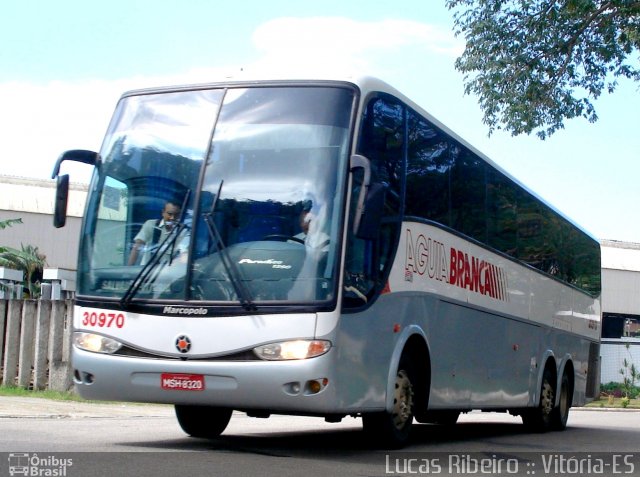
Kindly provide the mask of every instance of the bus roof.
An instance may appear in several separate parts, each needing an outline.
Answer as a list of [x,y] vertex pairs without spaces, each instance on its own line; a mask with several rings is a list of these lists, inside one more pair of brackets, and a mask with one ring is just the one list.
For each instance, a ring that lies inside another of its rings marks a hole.
[[215,79],[211,82],[157,87],[133,90],[124,93],[122,97],[134,95],[198,89],[206,89],[216,87],[237,87],[256,86],[262,84],[278,85],[293,84],[337,83],[350,84],[357,88],[361,94],[360,102],[364,102],[370,93],[380,92],[388,94],[397,98],[430,121],[453,139],[471,151],[489,165],[497,170],[519,186],[591,238],[598,241],[594,235],[540,196],[481,151],[464,139],[418,104],[384,80],[374,76],[357,73],[299,73],[295,75],[269,72],[257,74],[241,71],[234,74],[230,74],[222,78]]

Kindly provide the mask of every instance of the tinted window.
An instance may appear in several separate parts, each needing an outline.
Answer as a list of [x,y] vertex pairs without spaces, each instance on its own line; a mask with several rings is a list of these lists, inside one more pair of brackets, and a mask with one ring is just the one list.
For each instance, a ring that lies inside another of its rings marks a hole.
[[517,242],[516,244],[518,222],[516,197],[518,190],[514,185],[512,181],[508,180],[504,175],[492,168],[487,168],[487,209],[486,213],[488,245],[494,248],[510,255],[515,256],[517,252]]
[[408,121],[408,152],[405,215],[426,218],[446,225],[450,225],[450,195],[449,191],[450,183],[450,172],[453,161],[449,151],[450,145],[445,136],[428,122],[413,112],[409,112]]
[[526,190],[415,112],[408,113],[408,154],[405,215],[430,220],[450,227],[461,233],[557,278],[593,294],[600,292],[600,245]]
[[[382,96],[371,99],[364,112],[361,121],[361,131],[357,151],[369,159],[372,172],[372,184],[386,188],[381,225],[375,239],[363,239],[355,236],[352,229],[349,230],[345,271],[345,306],[361,306],[369,299],[384,286],[395,251],[401,218],[402,196],[402,179],[404,175],[405,133],[405,108],[393,98]],[[362,179],[359,174],[355,174],[351,201],[351,225]]]
[[451,192],[451,226],[466,235],[482,242],[486,242],[485,185],[485,163],[465,148],[454,144],[451,149],[454,160],[454,165],[452,169]]
[[369,102],[362,119],[361,140],[358,146],[358,152],[370,160],[374,176],[372,180],[386,184],[394,195],[399,196],[401,192],[401,178],[403,174],[402,164],[404,137],[404,109],[399,103],[382,98]]

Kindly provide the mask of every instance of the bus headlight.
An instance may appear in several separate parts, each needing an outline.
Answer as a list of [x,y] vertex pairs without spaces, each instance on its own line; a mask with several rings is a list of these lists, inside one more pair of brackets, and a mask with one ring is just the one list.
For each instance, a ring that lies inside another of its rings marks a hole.
[[331,342],[324,340],[297,340],[290,341],[271,343],[254,348],[254,351],[259,358],[266,360],[298,360],[311,358],[323,355],[328,352],[331,347]]
[[103,336],[91,333],[81,332],[74,332],[74,343],[76,347],[88,351],[101,353],[112,354],[119,350],[122,345],[121,343],[113,339]]

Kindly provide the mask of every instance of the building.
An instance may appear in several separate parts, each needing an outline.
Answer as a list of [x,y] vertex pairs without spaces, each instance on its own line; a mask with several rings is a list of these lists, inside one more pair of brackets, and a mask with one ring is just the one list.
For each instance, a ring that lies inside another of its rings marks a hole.
[[23,223],[0,230],[0,245],[20,249],[22,244],[37,247],[46,257],[48,267],[76,270],[80,227],[88,189],[87,184],[71,183],[69,192],[67,225],[60,229],[54,228],[52,220],[55,196],[55,181],[51,180],[32,179],[0,175],[0,221],[21,218]]
[[629,377],[630,366],[633,364],[640,369],[640,244],[607,240],[603,240],[601,244],[602,254],[602,300],[603,322],[601,356],[601,383],[622,382],[625,376]]

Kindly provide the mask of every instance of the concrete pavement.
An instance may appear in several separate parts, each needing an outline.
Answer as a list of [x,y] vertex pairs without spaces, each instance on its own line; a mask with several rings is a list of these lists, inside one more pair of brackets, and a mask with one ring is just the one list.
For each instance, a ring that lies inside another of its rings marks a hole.
[[[93,417],[99,418],[120,417],[174,417],[173,406],[169,405],[134,403],[110,402],[89,402],[56,400],[32,397],[18,397],[0,396],[0,418],[70,418]],[[614,411],[640,412],[640,409],[614,409],[594,407],[584,407],[580,408],[572,408],[570,412]]]
[[173,406],[167,405],[129,403],[86,402],[55,400],[32,397],[18,397],[0,396],[0,418],[65,418],[98,417],[104,418],[113,417],[133,417],[137,416],[156,417],[174,417]]

